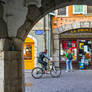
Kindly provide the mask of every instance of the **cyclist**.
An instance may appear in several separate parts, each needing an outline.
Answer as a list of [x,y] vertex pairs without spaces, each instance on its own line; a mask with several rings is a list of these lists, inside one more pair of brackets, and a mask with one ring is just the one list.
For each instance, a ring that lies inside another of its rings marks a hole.
[[48,58],[46,59],[50,60],[50,58],[51,57],[47,56],[47,52],[49,51],[45,50],[46,51],[42,52],[39,53],[38,62],[44,66],[45,70],[46,73],[47,71],[47,62],[43,60],[45,59],[43,58]]

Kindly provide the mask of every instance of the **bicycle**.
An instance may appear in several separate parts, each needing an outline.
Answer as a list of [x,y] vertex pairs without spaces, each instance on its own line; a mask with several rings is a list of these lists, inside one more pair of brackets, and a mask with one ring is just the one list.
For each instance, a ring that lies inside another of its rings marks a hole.
[[[57,67],[57,66],[56,67],[54,62],[48,62],[47,69],[48,72],[50,72],[50,74],[53,78],[59,77],[61,75],[61,70],[60,67]],[[36,79],[38,79],[41,78],[43,76],[43,74],[47,74],[47,73],[45,73],[45,69],[42,64],[42,67],[36,67],[32,70],[31,74],[32,74],[32,77]],[[48,73],[49,74],[49,73]]]

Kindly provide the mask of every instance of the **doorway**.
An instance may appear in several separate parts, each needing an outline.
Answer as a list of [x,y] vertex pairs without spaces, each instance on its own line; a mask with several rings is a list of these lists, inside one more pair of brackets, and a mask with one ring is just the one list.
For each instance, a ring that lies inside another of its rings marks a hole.
[[34,57],[35,50],[34,49],[35,45],[33,44],[35,44],[33,39],[28,37],[27,37],[24,44],[24,69],[27,70],[33,69],[35,65],[35,64],[34,60],[35,62]]

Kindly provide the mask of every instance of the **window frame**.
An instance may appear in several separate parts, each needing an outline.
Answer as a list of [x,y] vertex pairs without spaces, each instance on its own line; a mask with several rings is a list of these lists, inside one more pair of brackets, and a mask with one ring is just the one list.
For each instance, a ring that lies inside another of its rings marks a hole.
[[73,14],[87,14],[87,5],[83,5],[83,11],[81,12],[75,12],[75,5],[73,5]]

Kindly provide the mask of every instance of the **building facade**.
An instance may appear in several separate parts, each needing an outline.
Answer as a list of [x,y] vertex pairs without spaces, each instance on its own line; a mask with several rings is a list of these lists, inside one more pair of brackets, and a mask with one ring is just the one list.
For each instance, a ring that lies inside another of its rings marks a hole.
[[48,50],[48,54],[50,57],[50,28],[49,24],[50,22],[49,18],[49,14],[47,15],[39,21],[38,21],[31,31],[29,33],[26,39],[25,38],[24,49],[24,69],[27,70],[33,69],[34,67],[39,66],[38,59],[39,53],[45,50],[46,48]]
[[[71,50],[73,53],[73,59],[72,61],[74,69],[78,69],[82,67],[84,69],[92,69],[92,49],[91,51],[92,47],[91,48],[92,44],[92,29],[90,27],[91,24],[90,24],[92,20],[91,21],[92,16],[91,12],[92,8],[91,6],[83,5],[71,5],[73,6],[68,6],[66,7],[55,11],[55,16],[52,16],[52,29],[54,37],[53,36],[54,41],[53,39],[54,48],[57,48],[57,52],[59,52],[59,55],[57,56],[53,56],[57,58],[58,58],[59,61],[59,65],[63,68],[65,68],[66,62],[65,54],[68,49],[72,49]],[[58,41],[59,47],[55,45],[56,41]],[[84,55],[89,54],[89,59],[88,57],[86,61],[86,56]],[[83,63],[88,66],[81,66],[81,63]],[[85,60],[83,62],[83,56],[85,56]]]

